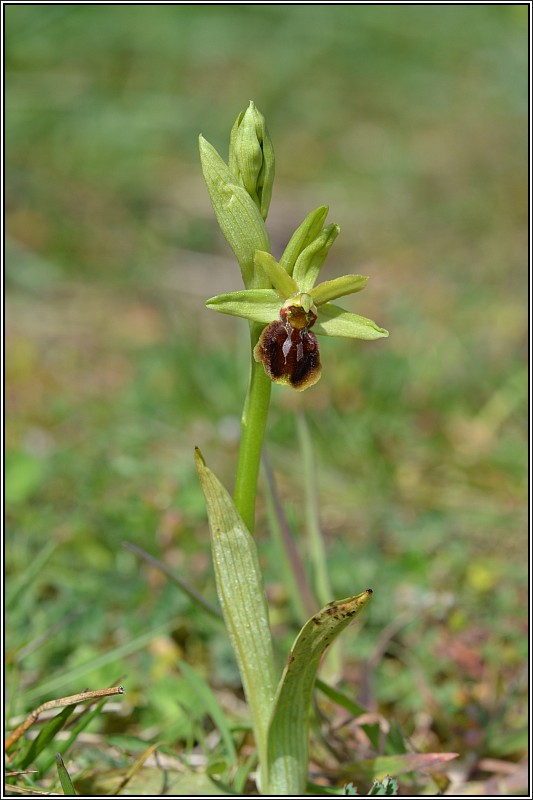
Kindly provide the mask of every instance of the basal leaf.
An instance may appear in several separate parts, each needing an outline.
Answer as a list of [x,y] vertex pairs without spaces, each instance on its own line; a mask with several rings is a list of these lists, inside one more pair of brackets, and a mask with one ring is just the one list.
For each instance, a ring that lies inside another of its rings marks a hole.
[[308,735],[309,713],[316,674],[322,654],[331,643],[369,601],[372,591],[367,590],[361,594],[328,604],[305,624],[295,641],[278,688],[268,734],[268,789],[271,794],[299,795],[305,791],[308,765]]
[[[211,535],[212,551],[218,595],[228,632],[239,667],[245,694],[250,708],[260,763],[266,766],[267,730],[275,689],[274,664],[272,642],[268,618],[268,612],[256,544],[239,514],[231,497],[215,475],[205,464],[200,452],[196,450],[196,464],[206,502]],[[264,788],[266,776],[262,775],[260,780]]]

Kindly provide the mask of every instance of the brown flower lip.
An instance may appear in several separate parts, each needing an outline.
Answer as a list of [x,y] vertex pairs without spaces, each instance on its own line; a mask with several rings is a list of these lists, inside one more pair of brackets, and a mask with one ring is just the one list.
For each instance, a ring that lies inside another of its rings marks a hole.
[[320,379],[321,369],[319,347],[316,337],[309,329],[314,323],[317,317],[313,311],[306,312],[300,304],[283,306],[280,312],[280,320],[273,321],[264,329],[254,349],[254,359],[262,363],[267,374],[273,382],[288,385],[298,391],[302,391],[316,383]]

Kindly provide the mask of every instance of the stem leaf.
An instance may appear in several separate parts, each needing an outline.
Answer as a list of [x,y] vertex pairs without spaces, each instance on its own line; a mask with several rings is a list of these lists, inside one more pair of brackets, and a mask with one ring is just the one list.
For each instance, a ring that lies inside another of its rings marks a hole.
[[264,279],[262,284],[258,283],[257,272],[254,268],[254,256],[256,249],[270,251],[269,238],[264,221],[257,206],[212,145],[200,135],[200,152],[203,174],[220,228],[238,260],[244,283],[247,288],[266,288],[270,285],[264,274],[259,277]]

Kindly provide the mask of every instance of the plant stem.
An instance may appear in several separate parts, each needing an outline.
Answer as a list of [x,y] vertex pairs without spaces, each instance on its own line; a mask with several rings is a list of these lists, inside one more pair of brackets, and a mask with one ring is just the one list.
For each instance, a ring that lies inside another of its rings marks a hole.
[[260,324],[254,323],[250,325],[251,347],[251,363],[249,384],[242,415],[241,424],[241,440],[234,494],[235,504],[249,531],[253,534],[255,522],[255,508],[257,484],[260,464],[261,453],[268,413],[271,391],[271,381],[265,372],[262,364],[255,361],[253,357],[253,349],[264,327]]

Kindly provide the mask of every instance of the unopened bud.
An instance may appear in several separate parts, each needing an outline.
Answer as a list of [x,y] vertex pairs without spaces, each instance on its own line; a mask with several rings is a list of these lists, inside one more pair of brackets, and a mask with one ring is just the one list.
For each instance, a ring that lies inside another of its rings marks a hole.
[[232,172],[240,181],[260,211],[262,217],[266,220],[271,198],[275,166],[274,153],[263,115],[259,112],[251,100],[249,106],[246,111],[240,113],[231,131],[229,158],[229,167]]

